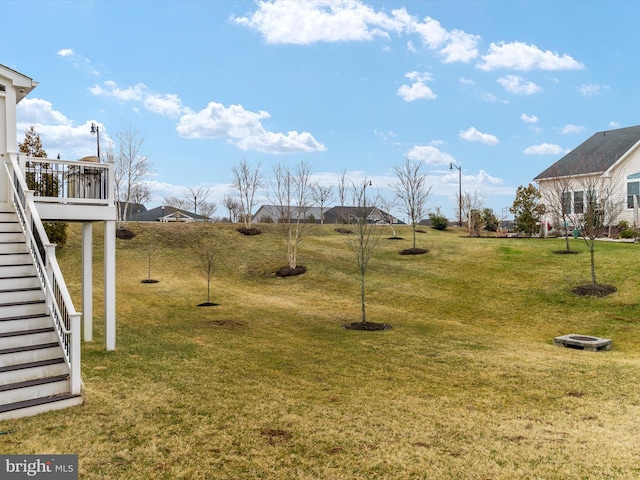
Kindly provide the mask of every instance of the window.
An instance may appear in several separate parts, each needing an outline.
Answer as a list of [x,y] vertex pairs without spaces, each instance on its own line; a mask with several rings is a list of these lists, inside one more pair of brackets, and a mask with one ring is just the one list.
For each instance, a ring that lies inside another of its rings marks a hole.
[[634,196],[639,205],[640,203],[640,182],[637,181],[633,182],[627,182],[627,208],[634,208]]
[[574,213],[579,214],[585,213],[584,212],[584,192],[582,191],[575,191],[577,192],[573,192]]
[[565,215],[571,214],[571,192],[562,192],[562,213]]

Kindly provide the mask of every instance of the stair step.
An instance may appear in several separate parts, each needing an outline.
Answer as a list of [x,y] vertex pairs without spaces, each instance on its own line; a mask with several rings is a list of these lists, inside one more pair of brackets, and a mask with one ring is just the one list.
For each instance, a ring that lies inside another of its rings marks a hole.
[[32,258],[30,253],[22,253],[0,254],[0,266],[20,265],[24,265],[33,264]]
[[39,301],[29,301],[0,304],[0,319],[12,317],[20,315],[36,315],[49,312],[43,299]]
[[12,348],[24,347],[34,345],[38,345],[56,342],[58,341],[58,337],[54,327],[42,328],[35,330],[24,330],[16,332],[7,332],[0,335],[0,351]]
[[0,367],[0,385],[4,385],[54,376],[65,375],[69,375],[69,368],[64,358],[59,357],[39,362],[30,362],[25,364],[15,365],[7,367]]
[[58,376],[29,380],[11,384],[0,386],[0,405],[10,404],[32,399],[52,396],[70,393],[70,388],[69,375],[58,375]]
[[0,277],[0,291],[2,290],[6,291],[7,289],[16,288],[22,289],[25,288],[40,288],[40,281],[36,275],[24,275],[22,276],[12,276]]
[[29,302],[33,303],[43,301],[44,299],[44,294],[40,288],[13,288],[15,289],[4,290],[0,290],[0,305],[14,304],[18,303]]
[[5,318],[0,318],[0,333],[13,332],[17,331],[52,327],[53,325],[52,321],[48,313],[44,312],[34,314],[9,316]]
[[0,421],[35,415],[49,411],[62,409],[83,404],[83,397],[80,395],[64,394],[51,397],[38,398],[6,405],[0,405]]
[[47,360],[60,357],[62,353],[59,342],[50,342],[45,344],[24,346],[20,347],[14,347],[0,350],[0,367],[4,367],[22,364],[31,362]]
[[9,265],[3,265],[0,269],[3,278],[9,277],[13,277],[27,275],[33,275],[37,273],[32,261],[19,264]]

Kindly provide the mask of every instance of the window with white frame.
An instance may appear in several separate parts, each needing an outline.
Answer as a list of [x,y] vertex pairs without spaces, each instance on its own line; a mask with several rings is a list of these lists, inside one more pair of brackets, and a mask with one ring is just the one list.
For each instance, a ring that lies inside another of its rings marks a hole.
[[573,194],[573,212],[576,214],[580,214],[584,213],[584,192],[582,191],[574,191]]
[[640,172],[627,176],[627,208],[634,208],[634,197],[636,202],[640,205]]

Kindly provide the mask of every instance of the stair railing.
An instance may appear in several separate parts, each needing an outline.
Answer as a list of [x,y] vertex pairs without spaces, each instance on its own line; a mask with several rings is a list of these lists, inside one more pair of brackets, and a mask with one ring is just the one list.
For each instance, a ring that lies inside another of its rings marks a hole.
[[39,280],[45,293],[46,303],[53,318],[59,342],[63,350],[70,372],[71,394],[80,394],[82,389],[81,374],[81,313],[76,311],[65,283],[55,253],[56,245],[50,243],[33,199],[33,190],[29,190],[20,165],[20,154],[8,154],[9,159],[4,162],[9,181],[9,193],[27,241],[29,251],[33,259]]

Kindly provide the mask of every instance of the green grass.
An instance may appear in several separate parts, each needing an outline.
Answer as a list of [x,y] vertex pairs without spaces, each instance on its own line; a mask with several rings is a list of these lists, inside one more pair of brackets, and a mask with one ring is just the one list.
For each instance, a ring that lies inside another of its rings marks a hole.
[[[116,352],[104,352],[101,307],[101,228],[95,227],[94,343],[83,343],[83,373],[86,403],[80,407],[0,424],[0,450],[4,453],[77,453],[81,479],[427,479],[435,478],[496,479],[639,478],[640,416],[640,293],[634,267],[640,246],[630,244],[597,243],[596,260],[600,282],[616,285],[617,293],[601,299],[572,296],[571,288],[589,282],[589,256],[580,240],[571,240],[579,255],[556,255],[564,240],[463,238],[457,229],[419,234],[417,246],[429,249],[427,255],[401,256],[397,252],[412,245],[410,229],[398,229],[405,241],[382,241],[367,273],[367,309],[370,321],[390,323],[393,329],[379,332],[350,331],[340,326],[360,319],[359,278],[356,262],[343,237],[328,226],[315,226],[300,246],[299,261],[309,269],[303,276],[280,279],[270,274],[286,263],[286,246],[275,225],[264,225],[262,235],[244,238],[230,225],[129,224],[138,236],[118,243],[118,327]],[[216,244],[219,252],[211,299],[218,307],[197,308],[206,298],[206,282],[197,269],[192,239],[203,237]],[[80,234],[74,225],[67,245],[58,255],[73,295],[80,309]],[[613,338],[613,351],[593,353],[552,346],[553,337],[571,332]],[[151,230],[160,233],[150,275],[160,283],[142,284],[148,273],[142,243]]]

